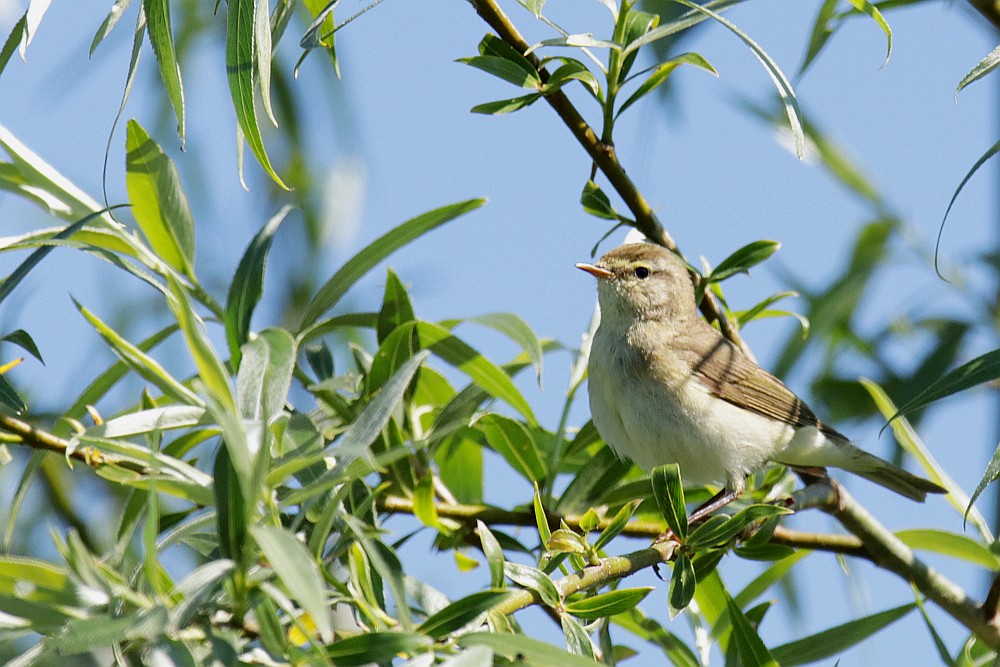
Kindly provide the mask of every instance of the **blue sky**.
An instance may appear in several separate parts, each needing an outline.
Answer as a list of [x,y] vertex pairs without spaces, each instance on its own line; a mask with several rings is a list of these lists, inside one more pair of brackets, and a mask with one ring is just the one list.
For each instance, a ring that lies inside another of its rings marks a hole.
[[[416,242],[387,262],[411,288],[417,315],[429,321],[499,311],[518,313],[541,335],[575,347],[591,316],[593,281],[573,268],[607,228],[582,212],[577,200],[590,168],[584,153],[546,104],[500,118],[469,114],[472,105],[516,95],[514,87],[454,61],[473,54],[486,27],[465,2],[411,3],[389,0],[338,34],[343,81],[332,93],[318,81],[329,74],[322,57],[311,57],[294,86],[313,97],[306,123],[318,149],[314,173],[331,184],[331,219],[322,281],[348,256],[389,228],[427,209],[476,196],[489,197],[488,206]],[[772,264],[726,283],[729,302],[744,308],[785,287],[783,274],[819,287],[839,272],[868,210],[820,169],[791,155],[769,128],[739,110],[740,98],[763,102],[773,93],[769,78],[742,42],[719,26],[710,26],[685,46],[704,55],[720,73],[719,80],[694,68],[676,71],[677,103],[666,109],[651,98],[624,115],[617,136],[618,156],[689,258],[704,256],[714,264],[745,243],[766,237],[784,244]],[[962,2],[929,3],[887,15],[895,36],[893,58],[881,69],[886,40],[873,21],[858,18],[844,26],[796,88],[804,113],[862,166],[905,222],[915,247],[929,247],[953,190],[971,165],[997,139],[996,86],[989,77],[952,98],[958,81],[995,45],[985,23]],[[91,194],[100,197],[103,150],[124,83],[135,6],[90,61],[86,50],[111,1],[101,3],[53,3],[24,63],[13,59],[0,81],[0,123]],[[125,118],[138,117],[177,162],[195,210],[200,273],[215,277],[218,294],[251,236],[281,204],[268,199],[260,171],[247,154],[248,194],[236,178],[234,128],[220,44],[202,40],[183,64],[189,119],[188,149],[183,153],[151,91],[158,81],[148,46]],[[51,388],[32,397],[47,407],[63,406],[74,392],[66,377],[91,377],[110,357],[78,316],[68,296],[99,308],[120,276],[90,259],[59,251],[60,273],[40,271],[0,313],[35,335],[48,364],[18,369],[20,386]],[[852,561],[848,580],[830,556],[812,555],[800,568],[804,612],[802,624],[789,624],[781,611],[763,625],[765,641],[776,643],[913,599],[905,583]],[[972,490],[996,442],[995,407],[981,391],[949,402],[930,416],[920,434],[965,488]],[[902,315],[969,312],[956,290],[938,280],[919,253],[903,250],[863,306],[860,321],[869,328]],[[797,70],[818,2],[778,1],[737,6],[726,14],[763,46],[789,75]],[[975,254],[996,243],[996,170],[988,166],[967,187],[952,214],[942,247],[945,266],[966,266]],[[845,656],[841,664],[920,664],[934,648],[918,616],[912,615]],[[850,489],[891,527],[930,525],[961,532],[961,518],[938,499],[921,508],[852,479]],[[568,375],[568,355],[548,357],[542,390],[530,380],[520,383],[541,418],[550,427],[556,424]],[[550,0],[545,10],[573,31],[610,32],[608,13],[597,1]],[[787,320],[753,324],[745,334],[765,367],[795,324]],[[0,235],[53,223],[37,210],[0,193]],[[124,201],[122,133],[113,139],[108,185],[111,202]],[[504,341],[468,326],[464,334],[489,357],[500,362],[516,351]],[[927,558],[979,597],[985,590],[984,578],[954,561]],[[380,299],[384,273],[378,269],[354,290],[352,306],[374,308]],[[879,423],[840,426],[872,452],[888,452],[888,436],[877,439]],[[296,244],[287,233],[275,246],[272,272],[294,271]],[[552,35],[511,1],[506,9],[532,42]],[[153,293],[138,285],[121,298],[134,315],[152,311]],[[746,580],[758,567],[729,557],[723,569],[728,582]],[[258,328],[274,323],[282,294],[264,292],[270,304],[256,318]],[[0,24],[5,35],[24,2],[0,0]],[[931,609],[953,651],[965,632]],[[292,67],[298,25],[285,37],[281,67]],[[822,530],[834,528],[820,516],[805,516],[796,525]],[[990,348],[994,341],[982,334],[970,345],[969,358]],[[593,123],[597,111],[583,94],[572,96]],[[967,274],[970,287],[987,292],[983,274]],[[409,553],[418,576],[422,567],[420,544]],[[584,399],[572,415],[578,425],[587,419]],[[649,574],[633,585],[652,585],[667,590]],[[790,386],[803,392],[807,378],[792,377]],[[5,274],[18,258],[3,256],[0,267]],[[904,346],[898,352],[902,364],[915,354]],[[440,581],[442,589],[455,594],[454,582]],[[345,1],[344,16],[362,5]]]

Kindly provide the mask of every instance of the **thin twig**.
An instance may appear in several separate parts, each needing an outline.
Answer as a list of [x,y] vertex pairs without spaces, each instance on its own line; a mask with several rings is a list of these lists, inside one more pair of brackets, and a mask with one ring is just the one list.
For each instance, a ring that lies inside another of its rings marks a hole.
[[[677,250],[676,243],[660,222],[652,208],[627,174],[618,159],[614,146],[602,141],[564,93],[560,89],[545,95],[545,99],[567,126],[628,207],[635,218],[635,226],[650,240],[672,250]],[[477,13],[489,24],[501,39],[522,54],[526,53],[530,46],[494,0],[470,0]],[[749,352],[729,318],[721,310],[711,293],[707,292],[699,305],[708,320],[718,322],[721,331],[726,337],[745,351]],[[525,55],[536,69],[543,84],[548,82],[550,75],[535,55],[532,53]]]
[[0,413],[0,436],[4,432],[15,437],[12,439],[4,438],[0,441],[10,444],[23,444],[34,449],[50,451],[84,463],[90,467],[97,468],[106,465],[113,465],[142,473],[149,472],[144,466],[136,462],[105,453],[96,448],[88,446],[73,448],[70,441],[34,426],[15,417]]

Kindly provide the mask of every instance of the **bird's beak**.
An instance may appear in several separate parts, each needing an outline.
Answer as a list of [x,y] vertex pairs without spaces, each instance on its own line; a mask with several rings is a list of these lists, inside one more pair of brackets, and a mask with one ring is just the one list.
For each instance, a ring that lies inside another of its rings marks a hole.
[[613,278],[613,273],[602,267],[596,265],[584,263],[577,263],[575,267],[588,273],[599,279],[605,279],[605,280]]

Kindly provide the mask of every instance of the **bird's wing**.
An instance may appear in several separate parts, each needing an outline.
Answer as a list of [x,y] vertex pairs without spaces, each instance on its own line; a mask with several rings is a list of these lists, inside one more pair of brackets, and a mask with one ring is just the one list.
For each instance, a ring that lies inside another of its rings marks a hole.
[[678,343],[678,352],[682,349],[689,359],[695,378],[714,395],[737,406],[796,427],[815,427],[828,436],[846,441],[846,437],[820,421],[808,406],[777,378],[761,368],[734,345],[706,323],[706,326],[715,336],[693,335]]

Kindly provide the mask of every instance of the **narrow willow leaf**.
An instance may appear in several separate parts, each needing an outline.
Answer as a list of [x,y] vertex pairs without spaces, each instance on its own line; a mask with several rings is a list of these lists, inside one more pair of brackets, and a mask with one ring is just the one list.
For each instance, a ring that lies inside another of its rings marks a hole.
[[916,608],[915,602],[853,620],[841,625],[827,629],[808,637],[775,647],[771,652],[775,660],[785,667],[811,663],[830,658],[863,641],[908,614]]
[[548,521],[548,517],[545,510],[541,495],[541,491],[537,482],[533,483],[533,499],[532,504],[536,527],[538,531],[541,544],[547,544],[552,534]]
[[476,531],[482,544],[483,552],[487,559],[491,575],[491,587],[495,589],[502,589],[505,583],[504,574],[504,568],[505,560],[502,548],[496,538],[485,523],[477,519],[477,526]]
[[910,529],[897,531],[895,535],[905,544],[914,549],[925,550],[961,559],[978,565],[992,571],[1000,570],[1000,558],[985,545],[964,535],[937,529]]
[[433,641],[428,635],[417,633],[380,631],[369,633],[336,641],[325,648],[326,655],[338,666],[349,667],[359,667],[363,665],[391,663],[398,655],[404,653],[413,654],[426,652]]
[[542,46],[557,47],[600,48],[607,48],[615,50],[620,50],[623,46],[613,41],[596,38],[592,33],[577,33],[561,37],[543,40],[529,49],[529,54]]
[[252,535],[275,571],[287,589],[290,596],[302,606],[303,610],[309,613],[322,640],[328,643],[333,640],[333,622],[330,606],[326,598],[326,587],[316,561],[302,542],[283,529],[271,526],[260,525],[251,528]]
[[761,240],[750,243],[734,252],[720,263],[711,273],[708,279],[711,282],[719,282],[739,273],[748,273],[749,269],[771,257],[781,246],[780,242],[767,240]]
[[684,64],[689,64],[709,72],[718,77],[718,73],[714,68],[704,57],[699,54],[691,52],[682,54],[668,60],[655,67],[650,75],[628,99],[621,105],[616,113],[616,117],[621,115],[628,108],[643,97],[665,83],[674,70]]
[[114,4],[95,34],[89,50],[89,55],[92,56],[99,45],[118,23],[127,8],[131,4],[132,0],[115,0]]
[[428,472],[419,482],[413,492],[413,496],[414,516],[425,525],[432,528],[444,531],[446,530],[442,525],[439,519],[437,509],[434,503],[434,489],[433,482],[434,478],[432,473]]
[[180,428],[190,428],[202,422],[206,410],[201,406],[169,405],[127,413],[86,429],[86,435],[101,438],[122,438]]
[[406,245],[425,233],[453,219],[478,208],[485,203],[485,199],[474,199],[453,204],[429,211],[405,222],[373,242],[349,260],[328,280],[320,288],[305,309],[301,320],[300,331],[305,329],[316,322],[321,316],[333,307],[353,284],[370,270],[394,251]]
[[193,278],[195,249],[193,217],[175,165],[135,120],[130,120],[127,125],[126,148],[127,152],[126,183],[133,214],[140,228],[155,252],[172,267]]
[[143,0],[143,5],[147,16],[148,36],[155,56],[159,65],[160,75],[172,106],[178,123],[178,133],[182,148],[185,142],[185,103],[180,70],[171,29],[169,0]]
[[11,32],[8,36],[0,52],[0,73],[1,75],[10,59],[24,38],[27,22],[27,16],[25,13],[15,24]]
[[279,187],[289,190],[274,169],[266,152],[257,119],[254,91],[255,65],[254,53],[257,41],[255,37],[255,0],[232,0],[228,3],[226,39],[226,66],[230,90],[234,108],[239,126],[252,152],[260,165]]
[[594,181],[588,180],[581,194],[580,202],[586,212],[598,218],[609,220],[619,220],[619,215],[612,205],[608,196]]
[[958,94],[961,90],[970,84],[996,69],[1000,62],[1000,46],[998,46],[981,60],[960,82],[955,92],[956,103]]
[[678,464],[665,464],[654,469],[651,476],[652,489],[660,512],[665,519],[669,528],[677,538],[683,542],[688,534],[688,525],[683,487]]
[[596,619],[627,612],[635,607],[654,589],[650,586],[640,588],[620,588],[567,603],[563,606],[567,612],[584,619]]
[[528,69],[523,68],[515,62],[496,56],[473,56],[475,57],[460,58],[458,61],[493,75],[515,85],[529,89],[539,88],[541,84],[537,71],[532,67]]
[[728,594],[725,594],[725,601],[732,627],[732,638],[736,645],[737,651],[743,665],[747,667],[778,667],[783,663],[778,661],[769,651],[742,611]]
[[534,79],[538,82],[538,72],[530,60],[516,49],[495,35],[486,34],[477,46],[481,57],[486,58],[493,58],[505,61],[522,72],[523,74],[515,77],[514,83],[523,76]]
[[19,347],[33,356],[44,365],[44,361],[38,348],[31,336],[27,332],[22,329],[18,329],[0,337],[0,342],[9,342]]
[[881,67],[884,67],[888,62],[890,58],[892,50],[893,40],[892,30],[882,14],[877,7],[867,0],[848,0],[859,12],[868,15],[878,26],[882,30],[886,37],[887,43],[887,48],[886,55]]
[[26,50],[36,34],[42,19],[51,4],[51,0],[29,0],[28,8],[24,16],[26,22],[20,44],[20,55],[22,60],[26,60]]
[[[990,526],[980,511],[973,506],[977,493],[970,499],[965,491],[945,470],[927,448],[907,419],[897,415],[899,411],[882,388],[871,380],[863,378],[859,382],[871,396],[883,418],[893,420],[887,423],[892,429],[895,437],[900,446],[916,460],[930,479],[948,490],[946,499],[958,512],[963,514],[966,521],[971,521],[977,528],[984,542],[991,543],[993,538]],[[987,483],[981,480],[979,489],[980,493]]]
[[796,155],[801,159],[804,155],[805,142],[799,105],[791,84],[784,73],[767,52],[762,49],[751,37],[730,21],[712,10],[706,7],[687,0],[672,0],[677,3],[704,14],[726,27],[744,42],[761,63],[775,85],[789,121],[794,143]]
[[952,370],[923,389],[919,394],[899,408],[898,412],[892,417],[891,421],[903,415],[908,415],[933,402],[984,383],[1000,378],[1000,350],[994,350],[978,357]]
[[[595,655],[594,647],[590,637],[585,628],[569,614],[560,614],[560,621],[566,641],[567,650],[572,654],[594,659]],[[492,665],[492,661],[488,664]]]
[[158,388],[166,395],[178,402],[189,405],[204,406],[204,402],[198,396],[176,379],[158,362],[112,329],[95,315],[78,303],[74,302],[77,308],[122,361],[126,365]]
[[0,404],[8,408],[16,414],[20,414],[27,409],[26,405],[13,387],[4,376],[0,373]]
[[291,383],[297,351],[294,338],[284,329],[268,328],[258,334],[254,339],[243,347],[243,358],[237,378],[237,406],[242,418],[267,424],[284,409]]
[[169,303],[198,370],[200,378],[209,392],[224,409],[234,409],[235,402],[229,380],[229,374],[209,341],[204,322],[194,311],[185,288],[171,275],[167,277],[173,299]]
[[157,606],[120,616],[114,616],[99,614],[69,621],[58,635],[51,638],[51,646],[57,650],[60,655],[72,655],[110,646],[119,642],[133,640],[143,640],[149,642],[159,638],[166,630],[168,619],[167,609]]
[[678,614],[690,604],[695,592],[697,579],[690,556],[681,553],[674,562],[668,593],[669,607],[669,616],[674,619]]
[[504,335],[517,344],[530,360],[538,378],[539,386],[541,383],[543,360],[543,352],[541,342],[535,333],[525,321],[513,313],[489,313],[484,315],[467,318],[461,321],[479,324],[490,328]]
[[547,605],[554,608],[559,605],[561,597],[557,588],[548,575],[536,568],[516,563],[506,562],[504,566],[505,575],[513,581],[524,588],[538,593],[542,601]]
[[519,474],[533,482],[539,482],[546,478],[547,472],[536,442],[529,428],[521,422],[495,414],[487,414],[477,421],[474,426],[481,431],[492,449],[502,456]]
[[641,501],[633,501],[623,506],[607,526],[601,533],[596,540],[593,546],[594,550],[598,551],[620,534],[626,528],[629,521],[638,507]]
[[382,344],[391,333],[402,324],[416,320],[414,311],[405,287],[402,282],[392,270],[388,269],[382,305],[378,315],[376,333],[378,342]]
[[429,617],[417,629],[436,639],[441,639],[471,623],[508,597],[510,593],[506,591],[481,591],[469,595],[452,603]]
[[256,0],[254,35],[255,41],[254,45],[263,107],[268,118],[274,126],[278,127],[272,108],[270,87],[271,81],[272,40],[270,18],[269,0]]
[[585,657],[571,654],[551,644],[521,635],[479,632],[466,634],[458,638],[458,644],[463,647],[484,646],[491,648],[494,653],[512,663],[520,661],[533,667],[598,667],[602,664]]
[[953,194],[951,198],[938,230],[935,246],[935,268],[937,271],[937,263],[938,253],[945,224],[952,208],[959,195],[967,183],[978,170],[990,159],[1000,151],[1000,140],[993,144],[976,162],[966,174]]
[[241,258],[229,288],[226,303],[225,323],[227,340],[233,367],[239,368],[241,356],[240,348],[247,340],[253,313],[262,295],[264,277],[268,256],[275,233],[293,207],[286,205],[267,222],[255,236]]
[[951,655],[950,651],[934,625],[922,601],[922,595],[915,585],[911,584],[913,589],[915,600],[925,625],[934,642],[936,648],[938,652],[941,663],[947,667],[957,667],[957,662]]
[[647,616],[637,607],[628,612],[617,616],[611,619],[613,623],[639,638],[659,647],[670,661],[671,665],[678,667],[701,667],[701,664],[693,651],[677,637],[668,631],[656,620]]
[[[765,520],[772,517],[791,514],[791,510],[783,507],[767,504],[754,504],[745,508],[729,519],[719,522],[707,522],[699,526],[690,534],[688,541],[693,546],[715,546],[725,544],[734,538],[753,522]],[[722,518],[719,514],[712,519]]]
[[560,89],[569,82],[575,80],[580,81],[596,100],[600,98],[600,85],[597,79],[583,63],[571,58],[561,58],[563,64],[553,71],[543,88],[546,94],[550,94],[555,91]]
[[824,0],[814,21],[805,55],[799,69],[799,75],[803,74],[811,65],[832,36],[835,29],[833,22],[836,16],[838,0]]
[[529,106],[542,97],[541,93],[533,93],[528,95],[485,103],[477,105],[471,108],[469,112],[487,115],[501,115],[513,112]]

